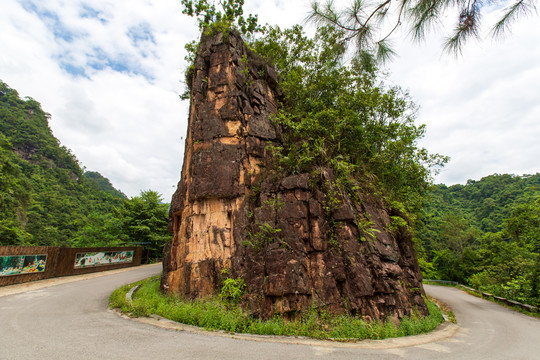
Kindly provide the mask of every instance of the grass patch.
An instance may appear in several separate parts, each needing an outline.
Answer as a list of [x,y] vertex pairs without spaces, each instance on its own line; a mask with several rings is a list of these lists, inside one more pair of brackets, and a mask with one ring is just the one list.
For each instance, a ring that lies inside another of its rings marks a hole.
[[[201,327],[208,330],[221,330],[233,333],[245,333],[265,335],[302,336],[320,339],[329,339],[339,341],[348,341],[366,339],[381,339],[393,337],[413,335],[428,332],[436,328],[444,319],[441,311],[435,302],[426,300],[430,315],[426,317],[421,317],[416,313],[402,319],[399,327],[390,321],[369,323],[357,317],[349,315],[334,315],[314,308],[302,315],[296,321],[287,321],[277,316],[267,320],[262,320],[251,316],[242,311],[234,302],[228,302],[217,296],[212,298],[192,300],[184,300],[171,295],[164,295],[159,290],[159,275],[136,283],[124,286],[114,291],[110,297],[110,308],[118,308],[124,313],[134,316],[150,316],[154,314],[167,318],[180,323]],[[129,302],[124,295],[133,287],[140,284],[141,285],[133,297],[133,301]]]

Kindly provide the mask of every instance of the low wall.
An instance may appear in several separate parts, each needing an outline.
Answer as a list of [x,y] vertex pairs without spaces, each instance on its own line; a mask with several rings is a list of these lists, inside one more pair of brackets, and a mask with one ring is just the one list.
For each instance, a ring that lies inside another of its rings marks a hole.
[[0,259],[7,257],[5,256],[40,255],[46,255],[46,263],[44,271],[23,273],[11,275],[4,275],[0,276],[0,286],[8,285],[50,278],[55,276],[55,269],[58,258],[59,248],[57,247],[33,246],[0,246]]
[[61,276],[75,275],[141,265],[142,247],[110,247],[88,248],[68,248],[37,246],[0,246],[0,286],[10,285]]

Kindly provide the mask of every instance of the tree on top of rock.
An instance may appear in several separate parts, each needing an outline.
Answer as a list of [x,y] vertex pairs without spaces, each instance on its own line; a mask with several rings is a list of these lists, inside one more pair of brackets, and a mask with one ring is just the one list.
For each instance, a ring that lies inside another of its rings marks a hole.
[[219,5],[221,6],[221,10],[217,9],[214,1],[202,0],[180,0],[183,7],[182,13],[192,17],[196,17],[201,31],[205,30],[211,25],[215,26],[222,29],[233,27],[245,35],[250,35],[263,29],[258,24],[258,16],[250,14],[244,18],[243,10],[244,0],[227,0],[219,1]]

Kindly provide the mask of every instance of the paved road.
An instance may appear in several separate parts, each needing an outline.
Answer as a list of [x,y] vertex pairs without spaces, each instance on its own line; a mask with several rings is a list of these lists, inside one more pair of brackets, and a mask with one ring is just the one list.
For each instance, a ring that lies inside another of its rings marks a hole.
[[159,266],[147,266],[120,273],[4,296],[0,287],[0,359],[230,359],[467,359],[540,359],[540,320],[528,317],[475,297],[454,288],[426,286],[426,290],[452,307],[458,319],[459,327],[453,336],[426,343],[426,337],[422,339],[423,344],[402,347],[402,342],[372,342],[356,344],[333,344],[325,342],[315,342],[305,345],[235,339],[230,337],[169,330],[122,318],[108,309],[108,295],[119,286],[160,272]]

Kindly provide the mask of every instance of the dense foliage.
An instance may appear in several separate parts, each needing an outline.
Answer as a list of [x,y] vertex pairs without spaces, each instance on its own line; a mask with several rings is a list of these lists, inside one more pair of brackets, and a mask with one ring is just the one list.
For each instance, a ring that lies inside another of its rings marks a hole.
[[539,305],[540,265],[540,174],[523,176],[501,175],[492,175],[477,181],[470,180],[466,185],[456,185],[448,187],[444,185],[436,185],[428,198],[417,233],[420,261],[426,278],[439,278],[462,282],[497,295],[533,304]]
[[110,211],[114,205],[120,204],[121,197],[99,190],[99,184],[93,178],[85,177],[77,160],[70,150],[60,145],[58,140],[53,136],[48,124],[49,114],[45,113],[38,102],[30,98],[22,100],[16,91],[10,88],[5,83],[0,83],[0,127],[2,147],[2,182],[1,196],[8,198],[3,202],[0,216],[2,223],[2,232],[1,243],[7,245],[69,245],[78,229],[85,222],[85,218],[93,211],[104,212]]
[[84,225],[77,232],[73,242],[74,246],[84,247],[91,246],[109,246],[131,244],[143,246],[149,250],[151,258],[161,258],[164,244],[171,239],[167,230],[168,216],[168,204],[162,203],[162,199],[157,192],[149,190],[141,192],[140,196],[136,196],[129,199],[123,199],[119,205],[112,208],[111,212],[93,212],[89,214]]
[[254,50],[273,64],[280,76],[280,85],[286,97],[276,118],[284,128],[284,144],[275,151],[279,159],[279,173],[293,173],[312,172],[321,167],[330,167],[336,176],[337,184],[353,196],[358,187],[368,187],[382,193],[390,204],[399,203],[412,215],[420,209],[424,192],[430,182],[432,171],[443,165],[447,159],[438,155],[431,155],[424,149],[417,147],[417,141],[424,135],[425,127],[414,124],[416,108],[406,93],[399,88],[385,85],[383,76],[372,63],[356,57],[349,62],[344,61],[345,48],[336,41],[343,34],[330,27],[319,27],[314,38],[307,37],[299,26],[286,30],[268,27],[265,35],[252,43]]
[[171,237],[167,229],[169,205],[162,203],[162,198],[157,192],[149,190],[141,192],[140,196],[133,197],[129,200],[125,200],[115,213],[121,224],[122,236],[126,241],[133,242],[150,244],[151,258],[162,258],[163,246],[169,241]]
[[[271,64],[279,74],[279,85],[285,96],[275,120],[285,129],[283,146],[272,146],[277,173],[283,175],[308,172],[314,175],[322,168],[331,168],[336,178],[335,186],[353,196],[360,187],[378,192],[387,200],[387,204],[400,210],[403,215],[413,219],[421,207],[423,196],[430,183],[432,173],[448,160],[444,156],[428,154],[427,150],[417,146],[418,140],[423,136],[425,128],[414,123],[416,108],[406,93],[398,87],[389,87],[384,82],[384,77],[368,55],[347,61],[345,48],[338,40],[344,35],[341,30],[328,26],[319,27],[314,38],[308,37],[299,25],[283,30],[278,27],[252,26],[260,33],[258,37],[250,37],[247,45],[265,62]],[[242,7],[244,1],[232,0],[222,3],[222,12],[211,6],[213,17],[208,17],[204,11],[194,12],[193,8],[205,9],[209,6],[206,0],[183,2],[185,14],[198,17],[199,24],[203,32],[228,31],[235,29],[246,35],[246,29],[242,28],[234,16],[228,16],[228,6]],[[196,47],[191,42],[186,48],[191,53],[186,59],[193,61]],[[253,35],[255,31],[247,31],[248,35]]]
[[3,134],[0,133],[0,214],[2,215],[0,219],[0,239],[11,239],[11,241],[24,241],[28,238],[28,234],[23,230],[24,212],[29,203],[29,198],[27,193],[28,185],[26,180],[21,177],[21,171],[17,163],[17,159],[12,150],[12,145]]
[[[83,171],[75,156],[54,137],[48,124],[49,114],[45,113],[38,102],[30,98],[21,99],[15,90],[0,81],[0,245],[98,246],[116,245],[134,242],[151,242],[156,249],[162,246],[168,216],[166,204],[162,204],[158,194],[151,191],[143,192],[140,197],[129,199],[111,185],[110,181],[97,172]],[[138,226],[138,232],[133,229]],[[145,225],[150,229],[144,230]]]

